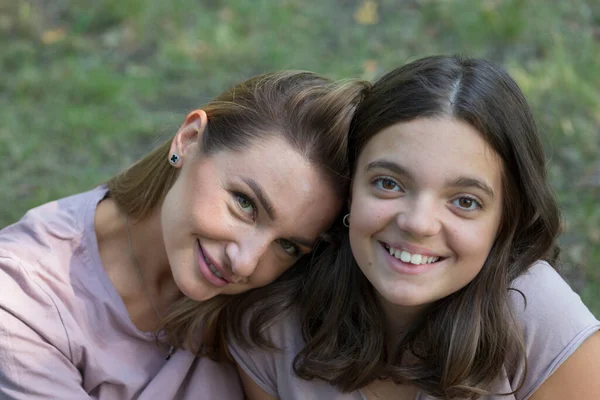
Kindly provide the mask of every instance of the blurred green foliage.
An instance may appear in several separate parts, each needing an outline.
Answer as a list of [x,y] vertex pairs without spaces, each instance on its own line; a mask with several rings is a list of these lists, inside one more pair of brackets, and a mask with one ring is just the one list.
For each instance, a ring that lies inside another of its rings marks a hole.
[[187,112],[199,106],[235,82],[266,71],[291,68],[313,70],[334,78],[359,77],[371,79],[405,62],[434,53],[459,53],[487,57],[503,64],[523,88],[543,129],[550,177],[564,211],[565,231],[561,238],[565,276],[595,312],[600,315],[600,84],[600,2],[596,0],[455,0],[344,0],[326,1],[304,0],[170,0],[22,1],[0,0],[0,191],[0,227],[16,221],[27,209],[50,200],[87,189],[127,166],[153,146],[172,135]]

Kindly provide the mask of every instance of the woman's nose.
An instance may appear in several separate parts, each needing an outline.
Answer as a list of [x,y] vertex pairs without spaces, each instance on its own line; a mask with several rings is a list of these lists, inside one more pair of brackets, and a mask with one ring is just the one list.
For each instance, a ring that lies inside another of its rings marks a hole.
[[253,274],[260,260],[269,248],[270,241],[267,237],[262,238],[258,236],[254,235],[251,237],[245,238],[237,242],[231,242],[226,247],[226,254],[230,262],[230,266],[233,274],[237,277],[246,278]]

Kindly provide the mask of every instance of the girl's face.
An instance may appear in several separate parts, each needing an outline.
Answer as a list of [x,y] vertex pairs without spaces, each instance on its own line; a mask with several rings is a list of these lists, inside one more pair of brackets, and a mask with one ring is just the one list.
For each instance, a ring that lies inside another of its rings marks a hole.
[[421,118],[391,126],[374,136],[363,149],[357,163],[352,189],[350,224],[350,239],[353,253],[362,271],[373,285],[385,303],[406,307],[423,306],[456,292],[473,280],[482,268],[496,237],[501,218],[503,168],[499,157],[472,126],[452,118]]

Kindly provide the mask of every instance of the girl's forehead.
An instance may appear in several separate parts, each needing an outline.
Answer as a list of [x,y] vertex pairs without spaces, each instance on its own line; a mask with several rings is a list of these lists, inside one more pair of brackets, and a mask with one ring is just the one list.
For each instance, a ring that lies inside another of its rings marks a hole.
[[427,117],[404,122],[398,122],[383,129],[370,137],[361,150],[361,155],[365,153],[398,151],[409,152],[420,148],[427,151],[426,156],[432,152],[437,151],[447,152],[457,147],[468,148],[473,151],[496,154],[495,150],[490,146],[478,130],[466,122],[450,117],[439,117],[433,118]]
[[411,171],[413,176],[446,177],[452,175],[460,176],[487,175],[490,181],[499,180],[503,171],[501,159],[495,151],[484,139],[482,134],[469,124],[452,118],[425,118],[395,124],[386,128],[371,138],[364,148],[359,158],[358,169],[372,169],[373,165],[379,166],[389,163],[401,166],[403,171]]

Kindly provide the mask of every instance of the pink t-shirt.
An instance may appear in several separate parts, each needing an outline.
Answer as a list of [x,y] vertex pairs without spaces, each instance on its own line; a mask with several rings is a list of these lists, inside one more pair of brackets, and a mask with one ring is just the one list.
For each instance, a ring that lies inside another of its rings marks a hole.
[[[511,304],[518,320],[524,329],[525,343],[528,361],[528,372],[523,385],[513,396],[489,396],[485,398],[503,400],[528,399],[533,393],[586,339],[600,329],[600,323],[590,312],[577,295],[550,265],[545,262],[538,262],[513,282],[513,287],[519,289],[527,298],[526,308],[522,296],[511,290]],[[279,319],[268,331],[268,337],[283,351],[270,351],[257,348],[246,349],[231,341],[229,348],[233,357],[243,370],[266,392],[276,397],[287,400],[327,399],[332,400],[367,400],[366,395],[361,390],[343,394],[336,388],[320,380],[307,381],[296,376],[293,369],[293,360],[304,345],[300,329],[300,322],[295,313],[291,312]],[[522,363],[517,369],[515,376],[509,379],[502,373],[490,389],[497,393],[505,393],[514,391],[523,379],[525,367]],[[416,400],[428,400],[434,398],[421,393]]]
[[0,399],[107,399],[244,399],[237,371],[231,364],[214,362],[206,358],[198,358],[183,350],[176,351],[169,360],[165,360],[166,350],[156,346],[154,335],[139,331],[130,320],[126,307],[104,270],[99,254],[94,228],[94,217],[97,204],[106,195],[107,187],[99,187],[91,191],[49,203],[29,211],[21,221],[0,231]]

